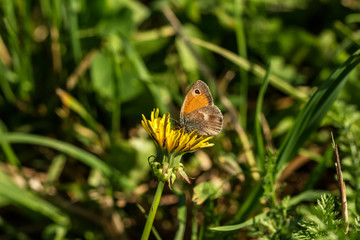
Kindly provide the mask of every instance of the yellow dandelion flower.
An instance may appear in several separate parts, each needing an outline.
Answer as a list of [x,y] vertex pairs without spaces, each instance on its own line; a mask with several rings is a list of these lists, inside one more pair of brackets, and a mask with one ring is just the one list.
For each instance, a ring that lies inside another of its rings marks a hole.
[[150,121],[143,115],[142,125],[153,140],[157,148],[157,156],[151,162],[149,161],[155,176],[161,181],[168,181],[170,189],[176,177],[176,173],[179,172],[189,183],[189,180],[183,169],[183,166],[180,162],[182,156],[186,153],[195,151],[201,148],[211,147],[215,144],[208,142],[214,137],[212,136],[208,137],[197,135],[195,131],[188,133],[184,131],[184,128],[178,129],[172,127],[170,121],[170,114],[165,114],[161,117],[159,117],[159,109],[154,109],[151,113]]
[[213,138],[213,136],[207,137],[197,135],[195,130],[190,133],[186,133],[183,128],[181,129],[175,129],[171,127],[170,120],[170,114],[165,115],[165,114],[161,117],[159,117],[159,109],[154,109],[151,114],[150,120],[147,120],[145,116],[143,115],[142,125],[155,142],[156,146],[161,148],[162,151],[166,150],[168,154],[181,155],[185,153],[195,151],[200,148],[212,147],[215,144],[207,142]]

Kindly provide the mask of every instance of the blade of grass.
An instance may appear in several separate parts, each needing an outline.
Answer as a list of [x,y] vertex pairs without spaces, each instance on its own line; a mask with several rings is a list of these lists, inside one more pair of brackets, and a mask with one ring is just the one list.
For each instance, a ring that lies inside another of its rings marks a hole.
[[40,3],[41,11],[43,16],[47,18],[50,18],[52,14],[51,3],[52,5],[52,3],[46,0],[41,0],[39,1]]
[[112,53],[114,74],[114,90],[113,88],[114,94],[114,102],[113,106],[112,123],[112,138],[113,140],[120,130],[121,122],[121,80],[122,76],[121,69],[121,59],[118,53],[115,49],[111,48]]
[[265,93],[269,82],[269,78],[271,70],[271,65],[270,63],[259,93],[257,103],[255,115],[255,139],[258,157],[257,162],[256,160],[259,169],[263,169],[264,167],[265,155],[265,150],[261,128],[261,123],[262,105]]
[[51,219],[55,222],[63,226],[68,226],[70,221],[69,217],[67,216],[59,209],[50,203],[40,198],[31,192],[20,188],[14,183],[9,176],[5,174],[1,169],[0,172],[0,195],[8,200],[18,206],[27,208],[35,212],[37,212]]
[[35,86],[34,85],[33,69],[32,62],[32,57],[31,59],[33,45],[32,44],[32,40],[30,36],[32,35],[31,28],[32,21],[30,11],[26,10],[29,9],[29,1],[21,1],[17,3],[17,10],[20,15],[17,19],[21,19],[22,27],[24,33],[17,36],[18,37],[22,35],[24,38],[20,39],[22,50],[20,54],[21,58],[22,66],[24,74],[22,81],[23,81],[23,89],[22,89],[25,93],[29,93],[29,92],[34,90]]
[[68,1],[64,4],[68,14],[68,19],[69,23],[71,40],[73,53],[74,59],[76,63],[80,62],[82,57],[81,44],[79,34],[78,16],[77,13],[77,4],[72,1]]
[[19,31],[18,30],[16,19],[15,6],[15,2],[13,1],[1,1],[3,12],[4,10],[4,17],[14,29],[15,32]]
[[293,127],[287,135],[280,148],[277,163],[279,169],[292,159],[302,145],[319,125],[321,121],[325,116],[328,111],[335,100],[338,94],[346,82],[347,76],[360,62],[360,52],[356,52],[343,64],[333,72],[323,84],[319,88],[311,98],[298,116]]
[[[162,239],[159,234],[155,227],[153,225],[152,228],[152,232],[154,236],[157,240],[161,240]],[[144,208],[139,204],[137,204],[138,209],[141,211],[144,216],[146,216],[146,212]]]
[[[213,44],[200,39],[194,38],[187,38],[187,40],[194,44],[198,45],[209,50],[214,52],[220,55],[247,71],[249,71],[261,78],[264,78],[266,74],[266,70],[262,67],[247,60],[237,55],[230,51]],[[307,94],[295,88],[280,78],[272,74],[271,73],[269,77],[271,85],[283,92],[299,100],[304,101],[308,98]]]
[[348,26],[344,24],[340,21],[335,21],[334,26],[336,30],[340,32],[340,34],[341,34],[348,39],[349,39],[358,47],[360,46],[360,42],[358,38],[355,33],[355,32],[352,31]]
[[81,161],[85,164],[93,168],[99,169],[102,172],[107,176],[110,176],[114,174],[114,170],[100,159],[94,155],[87,152],[75,146],[65,142],[47,137],[40,136],[36,135],[19,133],[6,133],[1,135],[0,136],[0,143],[18,143],[33,144],[40,145],[52,148],[59,151],[67,154]]
[[[7,161],[11,164],[18,167],[21,165],[20,162],[12,148],[10,144],[6,142],[0,144],[5,154]],[[2,121],[0,119],[0,136],[6,132],[6,128]]]
[[[234,0],[235,29],[237,45],[239,56],[244,57],[242,58],[247,59],[247,55],[246,40],[244,30],[242,15],[242,8],[243,4],[241,4],[241,0]],[[238,111],[239,111],[239,115],[241,116],[242,125],[246,130],[247,117],[247,113],[248,107],[247,109],[248,87],[248,76],[247,71],[242,68],[240,68],[240,90],[241,104]]]
[[23,82],[24,77],[23,64],[22,60],[20,43],[18,37],[17,25],[12,23],[8,18],[4,18],[4,24],[8,34],[9,49],[12,57],[13,69],[17,76],[19,81],[19,88],[20,96],[23,97],[27,94],[23,91],[24,87],[23,85],[24,81]]
[[48,185],[52,185],[59,177],[63,169],[66,162],[66,157],[63,155],[61,154],[54,157],[52,162],[48,170],[47,175],[46,182]]
[[289,202],[289,206],[295,206],[302,202],[309,201],[315,201],[318,199],[324,194],[328,193],[328,191],[316,190],[309,190],[301,193],[296,196],[292,197]]
[[91,128],[99,133],[98,123],[96,121],[81,103],[75,98],[65,91],[59,88],[57,90],[56,88],[56,93],[60,98],[63,104],[78,114],[86,121]]
[[[19,15],[19,19],[22,19],[23,26],[20,28],[16,20],[15,6],[13,1],[4,1],[5,16],[3,19],[6,30],[8,34],[7,37],[7,41],[9,44],[9,49],[12,57],[13,63],[14,72],[18,75],[19,81],[19,89],[20,96],[24,97],[28,96],[29,92],[33,89],[33,76],[30,55],[31,55],[29,42],[27,38],[30,34],[30,22],[29,17],[25,9],[27,9],[27,2],[20,2],[17,10]],[[19,39],[19,36],[25,36],[26,39]]]
[[59,0],[54,0],[49,3],[51,3],[50,8],[50,15],[48,16],[51,20],[52,23],[50,29],[51,45],[51,49],[53,64],[53,69],[55,73],[60,73],[62,69],[61,47],[60,40],[60,31],[62,18],[61,15],[61,1]]
[[191,240],[197,240],[198,230],[197,216],[198,212],[198,208],[196,205],[193,207],[192,214],[192,218],[191,235]]
[[[264,212],[246,221],[239,224],[223,226],[216,227],[210,228],[210,230],[223,232],[226,231],[232,231],[239,230],[246,227],[250,226],[266,216],[267,212]],[[319,198],[323,193],[324,195],[324,191],[315,191],[311,190],[302,193],[292,198],[289,202],[289,207],[294,206],[304,201],[314,201]]]
[[186,204],[186,198],[185,194],[181,194],[177,196],[179,197],[178,211],[178,229],[175,235],[174,239],[176,240],[180,240],[184,239],[184,236],[186,224],[186,209],[187,211]]
[[13,103],[16,101],[16,97],[11,88],[10,83],[6,77],[6,73],[8,70],[1,60],[0,61],[0,87],[5,98],[8,102]]
[[262,213],[242,223],[234,225],[221,226],[217,227],[210,228],[210,230],[223,232],[230,231],[240,230],[241,229],[250,226],[256,222],[257,221],[258,221],[266,216],[266,212],[264,213]]
[[87,165],[102,172],[104,175],[118,183],[122,187],[129,189],[133,189],[134,187],[132,183],[126,175],[122,174],[116,169],[111,167],[96,156],[77,147],[68,143],[58,140],[47,137],[40,136],[36,135],[19,133],[7,133],[0,136],[0,143],[18,143],[33,144],[45,146],[57,150],[75,158]]

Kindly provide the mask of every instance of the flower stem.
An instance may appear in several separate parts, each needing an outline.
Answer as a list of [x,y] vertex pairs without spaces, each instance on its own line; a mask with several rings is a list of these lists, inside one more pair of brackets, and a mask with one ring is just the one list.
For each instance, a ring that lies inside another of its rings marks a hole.
[[147,240],[149,237],[150,233],[153,223],[157,210],[160,200],[164,187],[164,182],[161,181],[160,180],[155,194],[151,208],[148,215],[147,219],[142,235],[141,240]]

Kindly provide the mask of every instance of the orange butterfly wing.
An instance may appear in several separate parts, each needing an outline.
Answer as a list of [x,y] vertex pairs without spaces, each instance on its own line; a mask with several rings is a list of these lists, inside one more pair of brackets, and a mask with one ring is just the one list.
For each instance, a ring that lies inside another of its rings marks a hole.
[[181,110],[181,114],[186,115],[196,110],[206,106],[213,105],[213,100],[208,87],[203,81],[199,80],[195,82],[186,95]]

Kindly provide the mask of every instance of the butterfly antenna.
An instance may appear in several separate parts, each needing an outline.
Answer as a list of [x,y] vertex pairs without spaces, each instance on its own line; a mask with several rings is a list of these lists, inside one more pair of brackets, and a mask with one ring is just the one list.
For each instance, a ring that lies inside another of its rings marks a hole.
[[172,121],[173,125],[177,128],[181,128],[181,125],[179,121],[178,120],[171,117],[170,118]]

